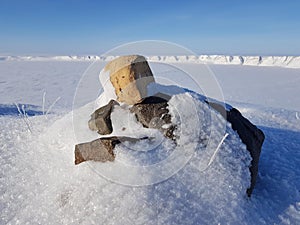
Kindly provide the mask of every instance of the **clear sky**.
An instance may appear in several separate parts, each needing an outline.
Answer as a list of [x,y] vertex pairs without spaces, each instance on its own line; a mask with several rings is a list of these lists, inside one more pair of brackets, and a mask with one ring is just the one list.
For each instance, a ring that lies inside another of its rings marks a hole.
[[143,40],[161,40],[173,42],[184,46],[199,54],[232,54],[255,55],[300,55],[300,0],[214,0],[196,1],[142,0],[135,1],[126,0],[122,1],[70,0],[0,0],[0,54],[52,54],[61,55],[76,54],[80,55],[89,54],[100,54],[116,46],[129,42]]

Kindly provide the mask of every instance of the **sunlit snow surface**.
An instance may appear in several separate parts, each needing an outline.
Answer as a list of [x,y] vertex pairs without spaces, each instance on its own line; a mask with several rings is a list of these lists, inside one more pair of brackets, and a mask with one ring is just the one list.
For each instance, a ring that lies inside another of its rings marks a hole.
[[[208,151],[204,146],[198,146],[189,162],[178,173],[166,180],[149,186],[133,187],[109,181],[99,171],[99,163],[91,162],[74,166],[74,144],[89,138],[93,139],[94,134],[85,132],[88,128],[83,128],[82,133],[73,124],[72,113],[64,113],[71,110],[72,100],[78,82],[88,62],[25,62],[5,61],[0,63],[0,122],[1,126],[0,141],[0,208],[1,212],[0,224],[116,224],[274,224],[296,224],[300,222],[300,166],[300,109],[296,94],[300,95],[300,70],[274,68],[231,66],[212,66],[224,91],[225,98],[234,106],[240,109],[243,114],[264,131],[266,137],[260,161],[260,171],[256,187],[250,200],[246,197],[245,190],[249,185],[249,173],[247,169],[249,155],[235,133],[228,129],[229,136],[225,140],[213,163],[206,169],[207,161],[203,154]],[[204,126],[204,121],[214,121],[207,131],[223,123],[222,118],[188,94],[181,94],[172,98],[173,108],[181,109],[183,114],[190,101],[195,101],[199,109],[197,113],[207,116],[207,120],[197,121]],[[120,159],[133,164],[144,164],[150,162],[145,153],[129,152],[116,148]],[[24,104],[25,111],[31,110],[32,114],[26,121],[14,109],[14,103]],[[44,91],[47,92],[45,106],[46,110],[57,97],[62,97],[47,116],[43,114],[42,100]],[[194,142],[199,132],[182,134],[182,145]],[[157,152],[158,157],[150,159],[159,161],[168,154],[172,143],[165,143],[164,148]],[[94,108],[88,105],[77,109],[77,112],[90,113]],[[186,115],[185,125],[193,127],[193,116]],[[219,141],[224,133],[218,131],[223,129],[215,129],[214,137]],[[88,118],[79,117],[79,129]],[[32,134],[28,131],[27,122],[31,128]],[[194,131],[185,128],[184,132]],[[131,146],[134,150],[140,146]],[[150,144],[144,139],[145,145]],[[248,81],[247,86],[242,83]]]

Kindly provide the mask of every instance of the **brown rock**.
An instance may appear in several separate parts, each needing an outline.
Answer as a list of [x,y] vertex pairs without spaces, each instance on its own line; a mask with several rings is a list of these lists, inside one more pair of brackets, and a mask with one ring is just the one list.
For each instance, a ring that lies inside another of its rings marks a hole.
[[[162,131],[165,136],[171,139],[174,139],[173,132],[174,131],[176,127],[171,122],[171,115],[169,114],[169,110],[167,109],[168,105],[168,100],[160,97],[154,96],[150,96],[143,99],[142,102],[136,104],[131,107],[130,111],[135,114],[137,119],[144,127],[151,128],[160,129],[158,130]],[[165,125],[170,125],[166,128]]]
[[108,63],[105,67],[105,71],[109,71],[110,75],[110,80],[115,89],[115,92],[117,96],[117,101],[122,102],[132,105],[139,102],[143,98],[147,96],[147,85],[152,82],[155,82],[152,72],[146,60],[143,56],[135,55],[131,55],[127,56],[123,56],[119,57]]
[[96,161],[104,162],[109,161],[114,161],[115,157],[113,150],[117,144],[127,141],[131,142],[135,142],[141,140],[148,139],[148,137],[138,138],[125,137],[121,137],[111,136],[113,137],[100,138],[90,142],[84,143],[79,144],[75,145],[75,165],[79,164],[82,162],[91,160]]
[[98,131],[99,134],[104,135],[112,133],[112,124],[110,116],[114,106],[117,105],[119,105],[117,101],[111,100],[108,104],[98,109],[91,115],[91,119],[88,122],[89,128],[93,131]]
[[85,161],[91,160],[103,162],[109,161],[113,161],[115,157],[113,151],[114,148],[118,141],[117,139],[107,138],[100,138],[90,142],[78,144],[75,147],[75,165]]

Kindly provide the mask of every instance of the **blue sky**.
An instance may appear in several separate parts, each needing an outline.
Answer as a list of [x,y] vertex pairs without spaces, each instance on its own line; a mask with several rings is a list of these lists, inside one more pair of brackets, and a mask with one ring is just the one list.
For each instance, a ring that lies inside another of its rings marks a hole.
[[300,1],[276,0],[245,1],[241,0],[189,1],[158,1],[154,0],[148,1],[127,1],[64,0],[0,0],[0,54],[50,54],[54,55],[71,54],[101,54],[110,49],[124,43],[142,40],[161,40],[173,42],[184,46],[199,54],[231,54],[264,55],[300,55]]

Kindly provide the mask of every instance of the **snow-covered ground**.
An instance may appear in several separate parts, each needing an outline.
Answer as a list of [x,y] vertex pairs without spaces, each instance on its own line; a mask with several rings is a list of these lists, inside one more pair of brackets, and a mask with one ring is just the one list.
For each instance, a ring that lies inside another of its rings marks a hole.
[[[73,123],[72,109],[74,103],[75,116],[94,108],[81,107],[98,96],[101,89],[98,79],[98,71],[93,71],[90,60],[63,60],[59,58],[43,60],[23,60],[3,57],[0,61],[0,122],[1,126],[0,141],[0,209],[1,213],[0,224],[174,224],[300,224],[300,88],[300,69],[275,67],[271,63],[268,67],[239,65],[210,65],[210,69],[215,75],[223,92],[225,100],[238,109],[264,132],[266,137],[260,160],[258,180],[251,199],[246,197],[245,189],[249,183],[249,175],[245,169],[248,162],[247,155],[244,150],[236,156],[234,149],[245,149],[234,133],[230,133],[210,167],[204,171],[197,167],[203,160],[201,152],[196,154],[184,168],[167,180],[150,186],[134,187],[111,182],[99,175],[99,169],[103,169],[99,163],[84,163],[74,166],[74,146],[81,134]],[[195,72],[199,71],[199,62],[175,60],[179,58],[174,56],[174,66]],[[184,95],[180,95],[172,100],[174,106],[184,110],[192,99]],[[150,63],[155,75],[169,76],[177,72]],[[197,91],[190,81],[176,76],[178,84]],[[186,109],[184,116],[189,125],[194,126],[192,117]],[[122,149],[117,149],[121,158],[130,159]],[[200,106],[204,111],[196,111],[201,115],[205,115],[205,106]],[[164,143],[167,154],[171,143]],[[150,61],[167,62],[158,57]],[[91,76],[84,75],[89,66]],[[87,96],[80,98],[82,89]],[[28,116],[21,116],[23,110],[27,112]],[[194,134],[186,134],[186,138],[192,138]],[[219,117],[215,116],[216,121],[222,121]],[[185,145],[193,139],[187,139]]]

